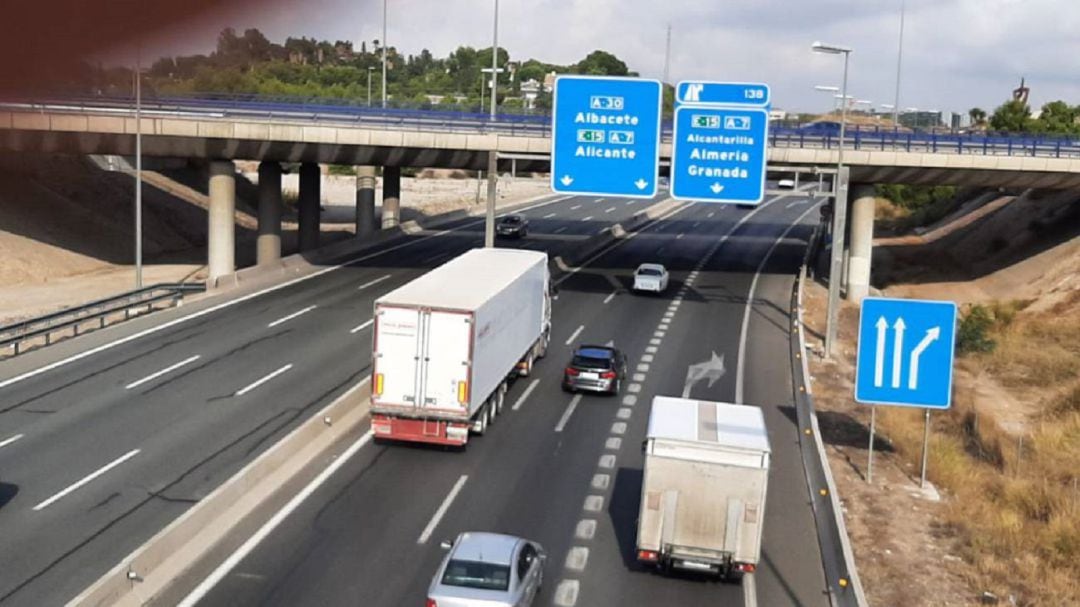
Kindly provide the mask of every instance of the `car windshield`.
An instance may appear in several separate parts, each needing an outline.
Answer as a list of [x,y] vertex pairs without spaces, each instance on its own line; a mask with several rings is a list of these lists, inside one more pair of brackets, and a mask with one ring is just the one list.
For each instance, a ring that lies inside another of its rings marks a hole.
[[579,355],[575,355],[571,363],[573,367],[580,368],[603,369],[608,369],[611,365],[610,359]]
[[654,268],[641,268],[638,272],[639,275],[646,276],[662,276],[662,272],[658,269]]
[[510,569],[508,565],[503,565],[472,561],[458,560],[454,559],[449,561],[441,580],[442,585],[480,589],[504,591],[508,589],[510,578]]
[[511,216],[509,217],[505,217],[502,219],[502,223],[507,224],[516,224],[521,222],[521,218],[516,216]]

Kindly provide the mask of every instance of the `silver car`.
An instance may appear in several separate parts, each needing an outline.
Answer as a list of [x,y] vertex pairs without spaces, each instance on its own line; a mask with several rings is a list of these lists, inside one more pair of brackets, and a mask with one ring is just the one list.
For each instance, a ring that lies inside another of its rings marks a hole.
[[481,532],[466,532],[459,535],[453,543],[445,542],[441,546],[449,551],[435,574],[429,587],[426,607],[525,607],[532,604],[542,585],[545,553],[539,544],[515,536]]

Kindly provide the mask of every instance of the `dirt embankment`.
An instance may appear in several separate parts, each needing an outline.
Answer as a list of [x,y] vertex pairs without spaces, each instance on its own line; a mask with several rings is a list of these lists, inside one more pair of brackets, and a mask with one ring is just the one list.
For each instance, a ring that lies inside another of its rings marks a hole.
[[[879,406],[872,483],[867,483],[869,408],[852,401],[858,306],[844,305],[840,317],[840,348],[831,362],[811,357],[815,397],[830,462],[839,486],[861,576],[872,605],[1080,605],[1080,341],[1080,199],[1067,193],[1027,193],[1016,196],[989,196],[968,213],[957,215],[926,232],[878,240],[875,252],[874,283],[887,296],[956,300],[961,306],[968,348],[957,360],[952,409],[932,415],[927,492],[918,489],[923,430],[923,411]],[[807,285],[806,316],[813,349],[821,351],[827,293],[821,284]]]

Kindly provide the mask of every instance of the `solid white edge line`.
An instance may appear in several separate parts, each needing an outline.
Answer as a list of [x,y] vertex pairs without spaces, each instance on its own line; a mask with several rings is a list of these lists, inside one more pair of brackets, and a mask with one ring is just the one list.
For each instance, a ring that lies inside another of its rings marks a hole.
[[272,322],[267,325],[268,328],[272,328],[283,323],[296,318],[311,311],[317,307],[317,305],[312,305],[288,315]]
[[240,397],[278,376],[286,372],[292,368],[293,364],[289,363],[236,392],[233,396]]
[[737,359],[736,375],[735,404],[743,404],[745,361],[745,354],[750,316],[753,307],[754,295],[759,279],[764,268],[774,251],[795,227],[799,226],[801,221],[818,206],[815,202],[791,224],[785,230],[773,243],[767,251],[757,268],[749,288],[741,326]]
[[374,285],[384,281],[392,277],[392,274],[388,274],[372,280],[362,284],[356,289],[359,290],[363,290]]
[[354,334],[372,325],[374,320],[369,320],[359,325],[350,330],[350,334]]
[[432,518],[422,532],[417,541],[417,545],[426,543],[464,485],[468,478],[468,475],[461,475],[457,481],[434,514]]
[[24,437],[24,434],[18,434],[0,441],[0,449],[14,443]]
[[162,376],[199,359],[201,355],[194,355],[184,360],[174,364],[161,370],[125,386],[125,389],[129,390]]
[[754,573],[745,573],[742,580],[744,599],[744,607],[757,607],[756,578]]
[[[235,298],[179,318],[157,325],[54,362],[1,381],[0,388],[6,387],[41,374],[124,344],[215,312],[323,275],[360,262],[378,257],[431,239],[441,237],[461,229],[484,223],[483,219],[466,222],[457,228],[441,231],[386,248],[377,250],[293,279],[240,297]],[[516,212],[524,212],[560,202],[568,198],[564,197],[549,200],[519,209]]]
[[573,397],[556,426],[554,430],[557,433],[561,433],[565,427],[581,399],[582,395],[578,394]]
[[197,586],[179,603],[179,607],[191,607],[200,601],[237,565],[246,557],[331,476],[372,439],[373,434],[370,429],[332,462],[276,513],[235,551],[231,554],[206,578]]
[[[537,379],[533,379],[529,385],[513,405],[511,410],[517,411],[531,394],[541,380]],[[0,446],[4,446],[1,443]]]
[[578,337],[585,327],[585,325],[580,325],[570,336],[566,341],[564,345],[569,345],[574,342],[577,337]]
[[104,474],[140,453],[140,449],[134,449],[73,484],[33,507],[33,511],[39,511],[51,505],[71,493],[79,489]]

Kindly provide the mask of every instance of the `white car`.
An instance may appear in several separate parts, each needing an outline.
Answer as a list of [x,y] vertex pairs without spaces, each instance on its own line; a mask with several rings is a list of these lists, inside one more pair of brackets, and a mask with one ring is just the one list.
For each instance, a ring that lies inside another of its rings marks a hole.
[[528,607],[532,604],[543,583],[543,572],[546,554],[539,544],[518,537],[494,533],[467,532],[459,535],[453,543],[443,542],[442,547],[449,551],[429,586],[426,607]]
[[664,266],[660,264],[644,263],[639,266],[634,274],[633,290],[646,292],[661,293],[667,289],[669,280],[669,276],[668,272]]
[[795,185],[795,180],[788,178],[780,179],[777,183],[778,188],[783,189],[794,189]]

